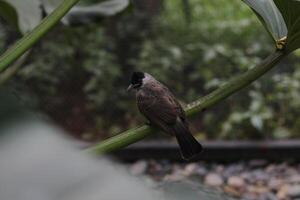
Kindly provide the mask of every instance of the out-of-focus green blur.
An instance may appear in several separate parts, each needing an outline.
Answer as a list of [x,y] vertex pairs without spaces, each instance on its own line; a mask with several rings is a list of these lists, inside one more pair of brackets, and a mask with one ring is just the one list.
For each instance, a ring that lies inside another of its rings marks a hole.
[[[191,102],[215,89],[227,80],[257,64],[273,50],[273,44],[268,34],[250,9],[240,1],[214,0],[191,0],[187,1],[177,0],[135,0],[129,8],[114,16],[87,23],[74,24],[69,26],[60,24],[34,47],[28,59],[16,75],[5,85],[20,95],[25,104],[36,108],[46,113],[56,122],[80,139],[91,140],[107,137],[129,128],[145,122],[136,107],[134,95],[126,92],[132,71],[146,71],[167,85],[183,104]],[[211,139],[255,139],[300,137],[300,55],[299,51],[283,61],[273,70],[250,86],[209,110],[200,114],[191,121],[192,130],[197,137]],[[1,52],[20,36],[17,30],[1,19],[0,46]]]

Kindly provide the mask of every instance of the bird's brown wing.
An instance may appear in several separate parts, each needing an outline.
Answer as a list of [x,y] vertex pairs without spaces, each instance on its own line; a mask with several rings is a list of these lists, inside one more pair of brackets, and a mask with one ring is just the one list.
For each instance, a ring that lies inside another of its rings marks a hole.
[[185,115],[183,110],[181,106],[177,101],[173,95],[167,88],[156,83],[155,85],[150,85],[152,87],[144,88],[137,93],[137,104],[140,111],[151,123],[153,125],[161,129],[165,132],[171,135],[175,136],[181,149],[181,153],[184,159],[189,159],[197,155],[202,151],[202,147],[200,143],[194,138],[190,131],[187,123],[185,119]]
[[140,93],[137,97],[137,104],[140,111],[152,124],[164,130],[165,132],[169,132],[168,130],[170,126],[169,125],[175,124],[178,117],[182,118],[183,119],[185,118],[183,109],[180,105],[176,100],[173,95],[169,92],[167,88],[164,88],[160,90],[156,90],[155,92]]
[[164,87],[165,89],[165,91],[168,97],[169,97],[169,101],[171,101],[173,105],[176,105],[175,108],[178,115],[184,122],[186,117],[185,114],[185,112],[180,104],[174,96],[170,91],[168,88]]

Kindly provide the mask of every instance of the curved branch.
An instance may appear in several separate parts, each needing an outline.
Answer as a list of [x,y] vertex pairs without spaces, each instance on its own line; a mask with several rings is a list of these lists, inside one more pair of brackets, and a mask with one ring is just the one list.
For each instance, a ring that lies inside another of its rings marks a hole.
[[17,42],[4,53],[0,58],[0,73],[4,70],[11,64],[15,61],[24,53],[29,49],[44,35],[53,27],[57,24],[64,15],[80,0],[64,0],[54,11],[41,21],[41,23],[29,33],[27,34]]
[[29,50],[23,54],[12,66],[8,68],[0,74],[0,86],[4,85],[7,82],[13,77],[15,76],[15,75],[20,69],[26,61],[29,56],[31,51]]
[[[259,64],[255,67],[229,81],[218,89],[194,102],[190,104],[185,108],[187,116],[190,117],[200,112],[204,109],[208,108],[214,105],[223,100],[232,94],[244,88],[267,72],[275,66],[281,59],[287,55],[284,51],[275,51]],[[123,148],[144,138],[154,133],[155,129],[151,127],[145,125],[140,127],[126,131],[116,136],[112,137],[85,150],[86,152],[93,153],[101,154],[111,152]]]

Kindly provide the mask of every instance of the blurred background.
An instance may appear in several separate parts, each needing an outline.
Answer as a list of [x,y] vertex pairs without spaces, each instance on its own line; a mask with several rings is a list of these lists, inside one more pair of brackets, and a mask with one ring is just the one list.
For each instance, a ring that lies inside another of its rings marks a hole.
[[[171,1],[153,0],[134,1],[126,8],[117,14],[104,18],[86,14],[85,19],[70,15],[69,25],[61,24],[57,26],[33,48],[16,74],[4,85],[15,91],[25,104],[44,113],[74,136],[82,140],[93,141],[109,137],[129,128],[145,122],[135,106],[135,98],[133,94],[127,94],[126,89],[133,71],[146,71],[169,86],[183,104],[191,102],[215,89],[225,81],[257,64],[273,50],[273,45],[268,34],[250,9],[239,1],[213,0],[175,0]],[[192,130],[199,139],[265,139],[298,138],[300,128],[300,81],[299,52],[287,58],[273,70],[255,83],[216,106],[197,116],[192,123]],[[0,47],[1,53],[21,36],[18,29],[1,19]],[[80,1],[83,5],[97,3],[95,0]],[[223,9],[215,9],[221,4]]]

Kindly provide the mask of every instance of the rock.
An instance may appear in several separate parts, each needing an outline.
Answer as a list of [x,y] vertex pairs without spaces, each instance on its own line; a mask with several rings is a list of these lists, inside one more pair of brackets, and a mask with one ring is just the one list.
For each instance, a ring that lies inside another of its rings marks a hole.
[[267,187],[263,186],[253,185],[251,185],[247,187],[247,191],[251,193],[257,194],[261,195],[259,194],[268,193],[269,191],[269,189]]
[[258,170],[254,170],[252,173],[253,178],[256,182],[258,184],[263,184],[267,183],[270,177],[269,176],[266,172],[260,169],[256,169]]
[[287,182],[292,184],[296,184],[300,183],[300,175],[298,175],[297,173],[291,176],[287,179]]
[[175,165],[174,164],[173,169],[171,174],[168,174],[164,176],[163,181],[172,182],[177,182],[182,180],[186,178],[186,176],[185,176],[183,171],[181,167],[177,165]]
[[186,176],[190,176],[196,173],[197,169],[199,168],[197,164],[195,163],[191,163],[187,165],[186,165],[185,169],[184,167],[183,174]]
[[243,194],[243,195],[241,199],[242,200],[257,200],[258,199],[258,195],[253,193],[247,193]]
[[284,173],[287,169],[289,166],[288,167],[287,162],[286,164],[285,162],[281,164],[276,166],[276,172],[279,173]]
[[241,197],[242,195],[240,191],[238,189],[227,185],[228,186],[226,186],[223,188],[224,192],[230,195],[230,196],[237,197]]
[[146,161],[142,160],[140,161],[138,161],[131,166],[130,169],[131,174],[136,175],[140,175],[146,172],[147,168],[148,165]]
[[235,164],[231,164],[224,169],[223,175],[225,178],[229,178],[231,176],[239,174],[244,170],[245,170],[245,167],[243,163],[239,163]]
[[271,174],[272,173],[276,173],[276,170],[277,168],[275,164],[271,164],[267,166],[265,170],[266,172]]
[[223,185],[224,182],[222,178],[219,174],[215,173],[209,173],[205,178],[204,183],[209,186],[217,187]]
[[242,172],[240,175],[241,179],[242,178],[247,182],[251,184],[255,183],[255,180],[253,178],[251,173],[249,172]]
[[288,191],[289,185],[285,184],[282,186],[281,186],[276,195],[279,200],[282,200],[287,199],[288,195]]
[[[134,174],[141,174],[146,173],[151,177],[154,182],[165,182],[168,184],[176,182],[185,182],[192,183],[194,188],[198,188],[199,182],[203,180],[206,186],[214,187],[216,188],[203,187],[203,190],[209,189],[215,191],[222,190],[227,194],[238,199],[249,200],[279,200],[300,199],[300,166],[291,165],[287,163],[277,164],[279,163],[265,165],[264,161],[256,160],[250,163],[240,162],[230,164],[200,163],[189,163],[191,164],[174,163],[167,161],[165,162],[150,160],[146,162],[142,161],[136,162],[130,167],[130,171]],[[248,164],[252,165],[249,168]]]
[[150,160],[148,163],[147,172],[151,175],[157,176],[163,174],[164,174],[163,166],[159,163],[153,160]]
[[200,167],[196,170],[196,174],[202,177],[206,175],[208,171],[205,167],[201,166],[198,166]]
[[177,182],[182,180],[186,177],[182,174],[184,173],[174,173],[166,175],[163,179],[163,181],[170,182]]
[[260,195],[258,199],[257,197],[258,200],[278,200],[278,199],[275,194],[274,194],[270,192],[269,193],[265,193]]
[[236,176],[231,176],[233,177],[229,177],[227,181],[227,184],[232,187],[235,188],[240,189],[245,187],[245,182],[243,178]]
[[212,171],[214,171],[216,173],[222,174],[225,168],[225,166],[221,164],[214,164],[212,167]]
[[294,177],[298,176],[298,173],[296,169],[291,167],[287,167],[287,169],[286,169],[284,174],[289,177]]
[[221,164],[217,165],[216,169],[215,169],[217,173],[223,173],[223,172],[225,168],[225,166]]
[[300,185],[291,185],[287,188],[287,192],[288,196],[291,196],[289,197],[295,198],[300,197]]
[[169,163],[171,162],[167,160],[161,160],[160,162],[162,169],[163,172],[164,170],[164,173],[170,173],[171,172],[173,167],[173,163]]
[[268,185],[268,186],[271,190],[276,191],[278,191],[283,184],[284,186],[284,180],[279,178],[275,178],[273,177],[269,180]]

